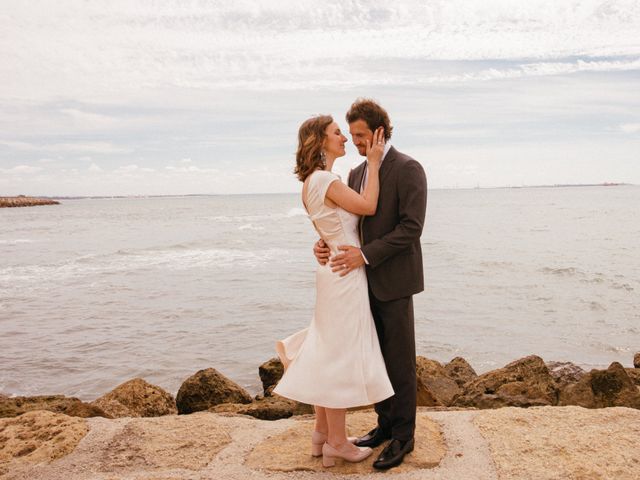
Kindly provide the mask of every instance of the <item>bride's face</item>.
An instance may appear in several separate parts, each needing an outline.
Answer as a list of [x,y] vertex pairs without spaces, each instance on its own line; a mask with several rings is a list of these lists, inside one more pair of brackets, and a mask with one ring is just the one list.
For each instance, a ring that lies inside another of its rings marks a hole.
[[345,155],[345,143],[347,142],[347,138],[342,133],[337,123],[333,122],[325,130],[326,137],[323,144],[323,148],[327,155],[336,158],[340,157]]

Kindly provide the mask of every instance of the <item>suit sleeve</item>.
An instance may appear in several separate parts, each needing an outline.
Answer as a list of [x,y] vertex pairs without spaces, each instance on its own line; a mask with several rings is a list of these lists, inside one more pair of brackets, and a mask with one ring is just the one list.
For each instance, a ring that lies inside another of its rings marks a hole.
[[375,268],[386,260],[404,251],[421,238],[425,218],[427,198],[427,181],[425,173],[420,163],[414,160],[409,160],[399,173],[398,183],[398,207],[399,221],[393,230],[383,236],[363,246],[361,250],[368,261],[371,268]]

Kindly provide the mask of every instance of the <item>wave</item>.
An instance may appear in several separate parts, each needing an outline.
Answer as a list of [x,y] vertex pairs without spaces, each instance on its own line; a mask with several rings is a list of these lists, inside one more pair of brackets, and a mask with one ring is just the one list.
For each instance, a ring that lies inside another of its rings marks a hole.
[[613,283],[611,286],[612,288],[621,290],[623,289],[627,291],[633,291],[634,289],[632,286],[627,283],[619,284],[621,283]]
[[29,243],[34,243],[34,240],[28,239],[0,239],[0,245],[13,245]]
[[557,268],[545,267],[540,270],[544,273],[551,274],[559,276],[574,276],[582,273],[577,269],[573,267]]
[[69,261],[50,264],[7,267],[0,270],[0,283],[16,288],[26,284],[39,284],[42,278],[47,278],[50,283],[73,277],[82,277],[118,273],[126,274],[148,269],[164,269],[174,271],[181,271],[202,268],[228,268],[237,267],[252,268],[269,263],[278,258],[286,257],[289,253],[286,249],[274,248],[257,252],[234,249],[218,248],[181,250],[171,246],[163,249],[127,250],[119,250],[111,254],[88,255]]
[[230,223],[265,222],[269,223],[275,220],[283,220],[303,216],[307,218],[308,214],[303,208],[295,207],[290,209],[285,213],[273,213],[261,215],[219,215],[210,217],[206,217],[203,219],[222,223]]
[[257,226],[252,225],[254,224],[246,224],[238,227],[238,230],[244,230],[261,231],[265,230],[265,227]]
[[295,207],[297,208],[292,208],[288,211],[286,216],[289,218],[293,217],[302,216],[308,216],[307,212],[302,208],[299,208]]

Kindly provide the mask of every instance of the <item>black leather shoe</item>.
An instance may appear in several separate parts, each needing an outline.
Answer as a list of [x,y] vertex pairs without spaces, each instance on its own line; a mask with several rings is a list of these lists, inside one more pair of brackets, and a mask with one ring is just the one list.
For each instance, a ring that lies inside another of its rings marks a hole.
[[380,427],[376,427],[367,434],[359,438],[353,442],[356,446],[361,447],[366,447],[375,448],[392,437],[388,434],[385,434]]
[[401,464],[405,455],[414,450],[414,440],[413,438],[404,442],[393,438],[374,462],[372,467],[383,470],[391,468]]

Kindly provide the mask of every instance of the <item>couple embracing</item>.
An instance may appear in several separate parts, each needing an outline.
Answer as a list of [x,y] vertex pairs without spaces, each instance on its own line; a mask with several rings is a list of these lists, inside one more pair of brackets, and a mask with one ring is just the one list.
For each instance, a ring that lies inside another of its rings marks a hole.
[[[299,129],[295,172],[302,183],[302,201],[320,238],[313,248],[319,264],[316,274],[316,305],[310,326],[276,343],[276,349],[286,371],[273,392],[285,397],[313,405],[316,413],[315,426],[311,439],[312,455],[321,456],[325,467],[334,466],[336,458],[356,463],[370,456],[374,447],[389,442],[373,464],[374,468],[387,469],[400,464],[406,454],[413,450],[416,415],[416,359],[412,295],[423,290],[423,272],[420,240],[426,211],[427,185],[424,170],[417,161],[395,149],[390,143],[392,128],[387,112],[373,100],[357,99],[346,114],[350,134],[358,151],[366,160],[350,172],[347,186],[331,170],[337,158],[344,156],[347,139],[331,116],[317,116],[306,120]],[[375,404],[378,425],[362,437],[346,437],[346,408]]]

